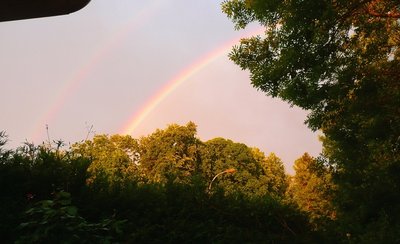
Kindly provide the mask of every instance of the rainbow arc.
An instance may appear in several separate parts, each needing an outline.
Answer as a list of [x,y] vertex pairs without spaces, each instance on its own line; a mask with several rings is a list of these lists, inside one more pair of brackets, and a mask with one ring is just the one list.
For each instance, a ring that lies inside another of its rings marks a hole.
[[176,74],[173,78],[169,79],[164,86],[160,89],[143,105],[141,109],[134,114],[122,128],[120,131],[121,134],[132,134],[139,126],[151,113],[162,101],[172,93],[181,85],[199,72],[204,69],[214,61],[220,57],[226,54],[231,50],[232,46],[239,43],[240,39],[251,36],[264,34],[265,28],[259,28],[255,30],[248,32],[225,43],[200,58]]

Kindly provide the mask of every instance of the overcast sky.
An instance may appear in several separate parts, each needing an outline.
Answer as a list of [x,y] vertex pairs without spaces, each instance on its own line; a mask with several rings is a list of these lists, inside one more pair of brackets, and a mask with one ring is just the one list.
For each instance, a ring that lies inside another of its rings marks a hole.
[[[49,128],[49,134],[52,140],[62,139],[67,142],[84,140],[90,125],[98,135],[104,133],[111,134],[120,133],[143,108],[174,78],[209,54],[241,36],[259,27],[253,26],[243,31],[235,31],[232,23],[220,10],[220,1],[210,0],[139,0],[93,0],[87,7],[80,11],[66,16],[0,23],[1,110],[0,129],[6,131],[10,139],[10,146],[15,147],[26,141],[38,143],[46,139],[46,123]],[[257,147],[266,153],[274,152],[283,159],[289,173],[294,160],[307,151],[316,157],[321,150],[318,133],[312,133],[304,124],[307,112],[290,106],[280,100],[270,98],[251,86],[248,73],[234,64],[222,53],[187,79],[156,106],[133,131],[132,136],[137,137],[153,132],[157,128],[163,128],[172,123],[185,124],[190,120],[197,124],[200,139],[205,140],[217,137],[223,137]]]

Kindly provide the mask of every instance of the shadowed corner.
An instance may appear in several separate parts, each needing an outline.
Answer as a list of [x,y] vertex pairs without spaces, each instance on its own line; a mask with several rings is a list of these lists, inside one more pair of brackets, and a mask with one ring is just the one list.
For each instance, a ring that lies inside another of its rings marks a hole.
[[77,11],[81,9],[87,5],[91,0],[37,0],[33,1],[29,0],[3,0],[0,7],[0,22],[7,21],[21,20],[26,19],[46,17],[69,14]]

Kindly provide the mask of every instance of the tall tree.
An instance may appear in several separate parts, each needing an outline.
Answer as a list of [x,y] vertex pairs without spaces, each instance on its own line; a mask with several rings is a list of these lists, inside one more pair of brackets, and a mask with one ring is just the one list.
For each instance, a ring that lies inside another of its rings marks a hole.
[[74,154],[90,160],[90,164],[88,171],[89,176],[87,180],[88,185],[93,184],[102,189],[106,189],[110,186],[119,186],[129,180],[137,179],[138,174],[136,173],[139,160],[139,155],[138,153],[139,149],[137,140],[130,136],[112,135],[114,136],[100,135],[96,135],[92,140],[88,140],[84,142],[74,144],[72,148]]
[[234,174],[226,174],[216,179],[214,186],[223,188],[227,193],[240,192],[250,196],[256,196],[270,195],[278,197],[282,197],[286,187],[286,178],[282,161],[272,153],[268,158],[258,149],[254,148],[250,148],[244,144],[221,138],[215,138],[204,143],[201,153],[201,172],[209,183],[216,175],[228,169],[235,169]]
[[335,187],[332,181],[332,177],[327,167],[321,164],[307,153],[306,153],[294,162],[295,175],[291,177],[288,192],[289,196],[300,209],[308,214],[310,218],[310,222],[317,228],[322,226],[318,226],[326,220],[331,220],[335,218],[335,212],[332,200]]
[[338,201],[343,219],[348,219],[347,231],[362,234],[369,230],[374,231],[378,229],[376,223],[386,222],[383,228],[393,226],[392,230],[400,226],[400,189],[400,109],[400,4],[398,0],[300,0],[225,0],[222,5],[223,11],[231,18],[238,28],[243,28],[251,22],[257,22],[266,28],[265,35],[244,39],[232,50],[230,58],[242,68],[250,71],[252,84],[257,88],[272,96],[278,97],[292,104],[310,111],[307,122],[312,130],[322,130],[326,137],[325,144],[329,149],[329,162],[336,171],[336,180],[339,186]]
[[252,148],[252,152],[253,156],[257,162],[261,165],[263,172],[260,177],[260,181],[262,184],[259,189],[261,191],[265,191],[262,193],[281,197],[285,194],[287,187],[287,177],[283,163],[283,161],[273,153],[270,153],[267,157],[259,148]]
[[169,177],[173,177],[176,181],[183,182],[188,182],[191,176],[197,173],[199,166],[199,157],[198,152],[201,142],[197,137],[197,127],[192,121],[183,126],[173,124],[164,130],[157,130],[149,136],[143,137],[139,140],[140,150],[139,149],[140,159],[139,163],[141,171],[146,178],[153,182],[164,182]]

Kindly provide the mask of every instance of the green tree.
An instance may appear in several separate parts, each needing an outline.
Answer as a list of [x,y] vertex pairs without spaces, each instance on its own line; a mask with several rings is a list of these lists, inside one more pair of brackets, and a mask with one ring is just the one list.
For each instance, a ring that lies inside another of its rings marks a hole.
[[396,0],[332,0],[293,0],[284,1],[268,0],[228,0],[223,2],[222,9],[231,18],[238,28],[244,28],[251,22],[257,22],[266,28],[265,35],[244,39],[231,51],[230,58],[243,69],[249,70],[252,85],[268,94],[310,111],[307,122],[312,130],[322,130],[325,136],[324,145],[329,148],[328,161],[335,171],[335,180],[339,188],[337,200],[339,207],[338,215],[347,223],[344,231],[352,232],[356,236],[377,229],[375,223],[384,222],[393,229],[398,228],[400,216],[400,177],[398,173],[400,168],[400,72],[400,3]]
[[267,158],[259,149],[247,147],[245,144],[235,142],[221,138],[215,138],[204,143],[201,153],[201,171],[207,182],[211,182],[215,175],[228,169],[236,169],[235,173],[222,175],[215,180],[214,187],[221,187],[228,193],[238,192],[243,193],[249,196],[256,196],[271,195],[281,197],[285,191],[286,183],[283,165],[281,160],[272,154]]
[[262,166],[263,172],[260,178],[260,183],[261,181],[263,186],[258,189],[265,191],[264,194],[270,194],[276,196],[282,197],[285,193],[287,188],[287,177],[284,166],[282,160],[273,153],[270,153],[267,157],[259,148],[252,148],[252,152],[253,156],[257,162]]
[[157,129],[154,133],[139,140],[140,170],[143,177],[151,182],[166,182],[170,178],[179,182],[188,182],[191,180],[191,176],[197,174],[199,166],[199,146],[201,142],[197,137],[197,127],[192,121],[183,126],[173,124],[169,126],[164,130]]
[[335,217],[335,210],[333,204],[333,194],[335,187],[332,181],[332,177],[327,167],[322,164],[316,159],[312,157],[306,152],[303,156],[296,160],[294,164],[295,174],[290,180],[288,195],[300,209],[308,214],[310,218],[310,222],[314,224],[314,226],[318,228],[320,224],[325,222],[325,220],[333,220]]
[[136,179],[138,175],[137,171],[137,167],[139,163],[139,149],[137,140],[130,136],[112,135],[114,136],[100,135],[96,135],[92,140],[88,140],[84,142],[73,144],[72,149],[74,154],[90,161],[90,165],[88,168],[88,174],[87,183],[103,189],[116,186],[117,187],[121,186],[128,181]]
[[[231,59],[243,68],[250,70],[252,84],[257,88],[273,96],[277,96],[295,105],[312,110],[311,119],[313,127],[322,127],[322,122],[319,117],[325,115],[328,110],[336,108],[335,103],[357,97],[358,89],[362,90],[365,86],[383,82],[389,87],[398,89],[398,82],[387,78],[399,78],[398,72],[400,51],[398,47],[400,43],[399,34],[399,21],[400,13],[398,1],[392,0],[347,1],[343,0],[332,1],[294,0],[285,1],[263,0],[227,0],[222,5],[222,9],[234,22],[237,28],[243,28],[249,23],[255,21],[266,27],[265,37],[254,37],[242,40],[240,45],[235,47],[230,55]],[[371,12],[382,13],[379,17]]]

